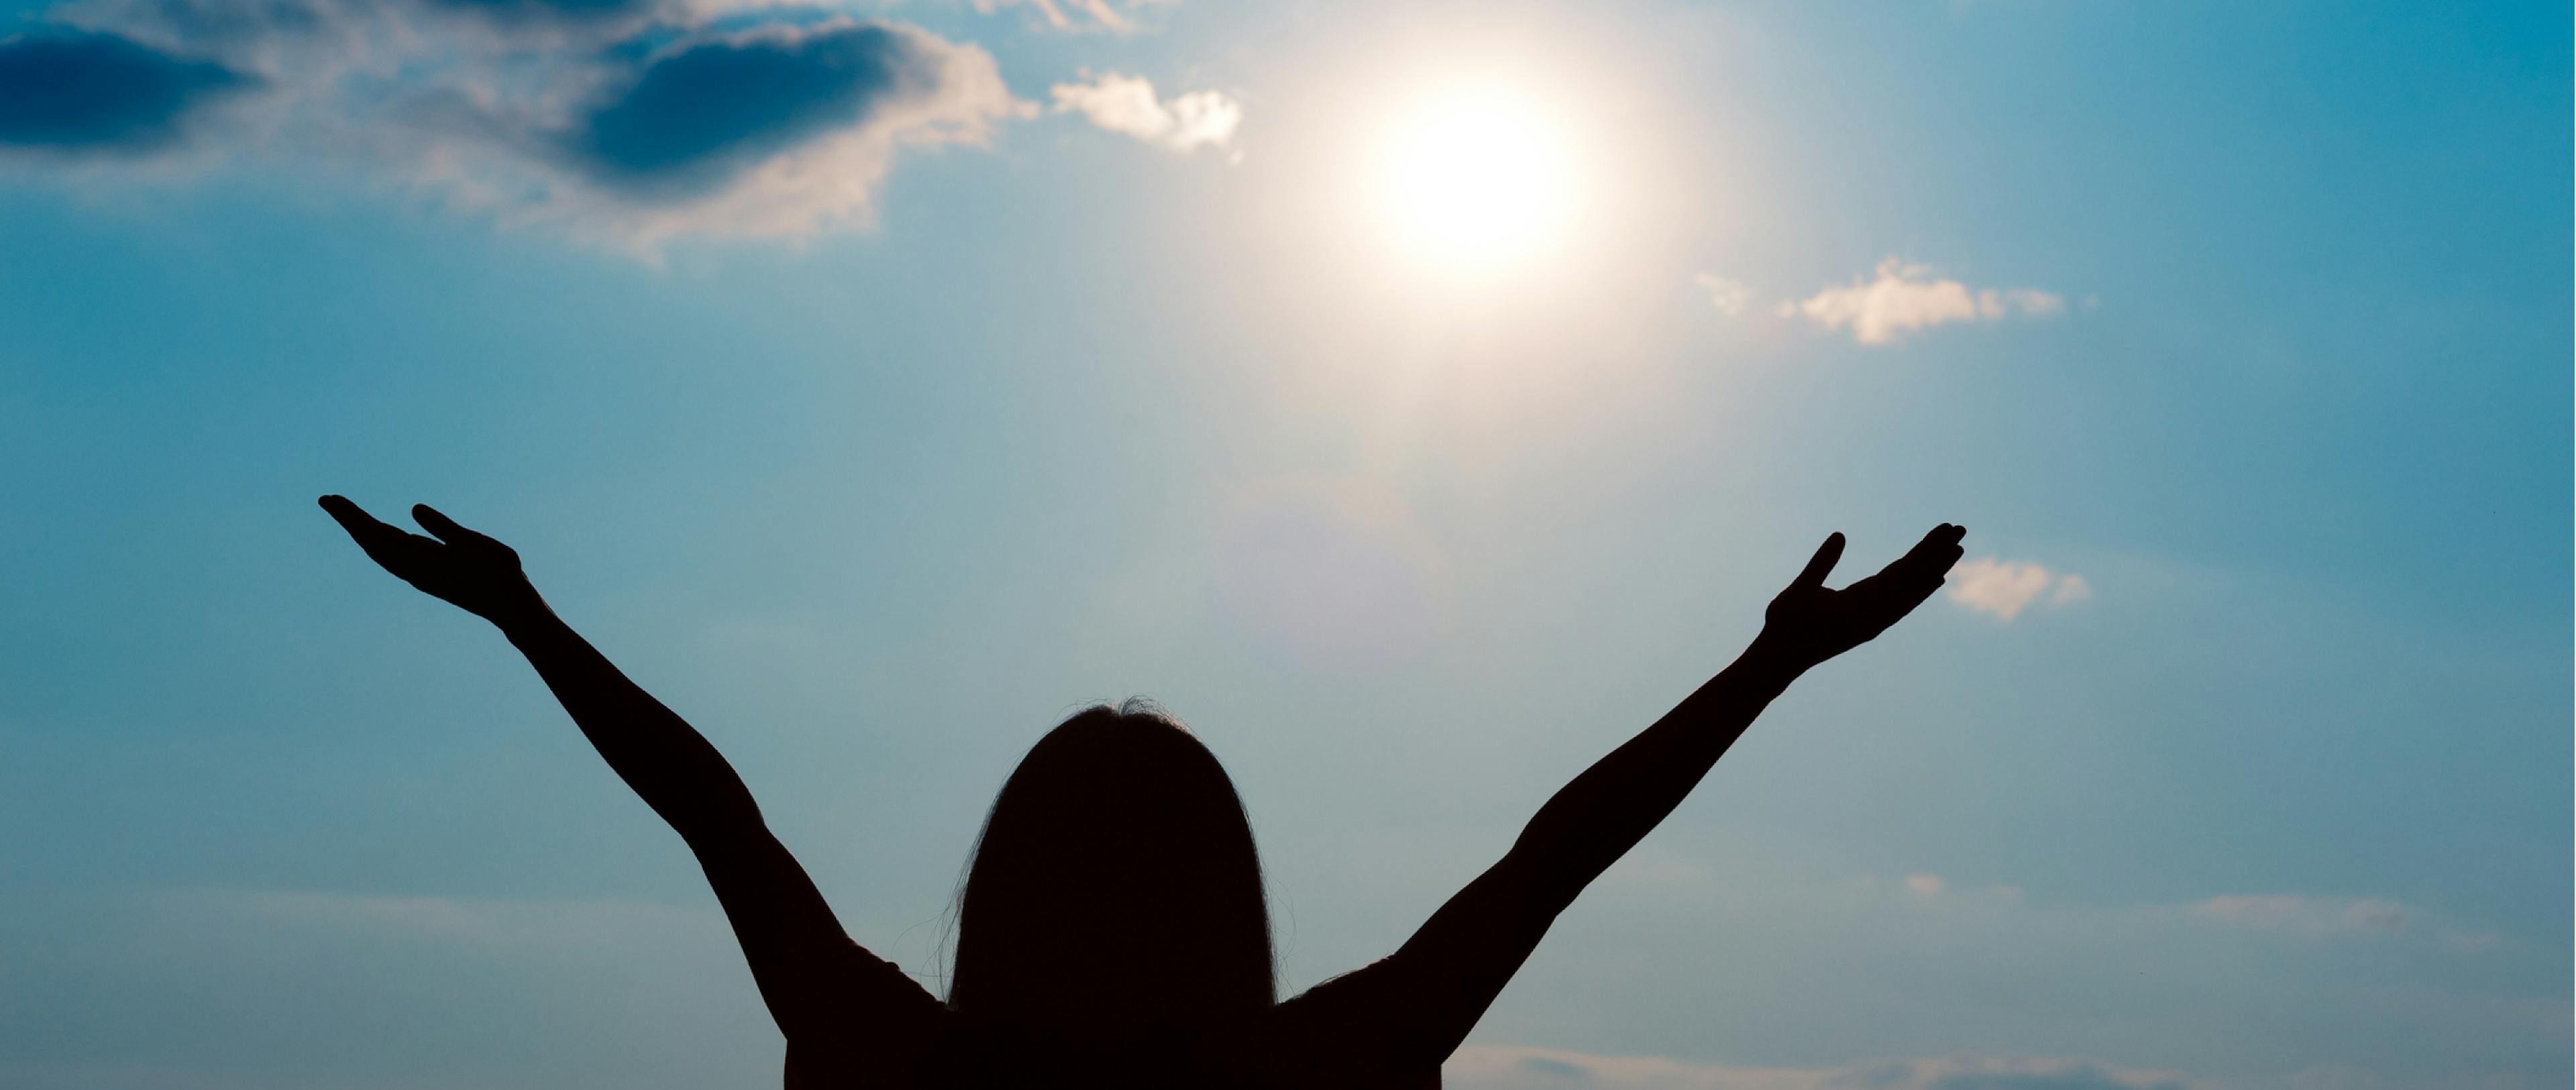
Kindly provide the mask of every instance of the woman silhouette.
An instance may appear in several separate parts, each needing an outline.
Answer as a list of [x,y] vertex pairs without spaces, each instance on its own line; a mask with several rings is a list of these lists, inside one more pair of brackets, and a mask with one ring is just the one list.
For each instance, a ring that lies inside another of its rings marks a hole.
[[1805,670],[1876,636],[1934,593],[1957,558],[1965,529],[1944,523],[1886,569],[1838,591],[1823,586],[1845,543],[1834,533],[1768,609],[1762,632],[1738,659],[1654,724],[1582,773],[1541,808],[1503,859],[1457,893],[1391,956],[1277,1002],[1264,896],[1252,834],[1230,779],[1204,745],[1150,706],[1092,707],[1043,736],[1012,773],[990,811],[963,889],[952,989],[946,1003],[848,938],[799,864],[768,830],[753,799],[729,765],[693,728],[628,679],[545,606],[512,549],[420,505],[412,513],[429,538],[379,522],[339,495],[319,501],[375,562],[419,589],[493,622],[525,655],[611,768],[682,836],[701,864],[740,942],[759,991],[788,1043],[786,1082],[791,1089],[824,1088],[1425,1088],[1566,905],[1676,807],[1769,701]]

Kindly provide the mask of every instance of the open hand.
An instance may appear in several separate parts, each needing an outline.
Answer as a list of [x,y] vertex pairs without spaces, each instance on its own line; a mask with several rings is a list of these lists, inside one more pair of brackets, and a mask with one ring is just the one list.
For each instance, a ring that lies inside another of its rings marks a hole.
[[1924,601],[1943,584],[1945,574],[1963,554],[1964,527],[1944,523],[1929,532],[1912,550],[1877,573],[1835,591],[1822,583],[1842,554],[1846,541],[1841,533],[1831,534],[1800,574],[1768,606],[1765,626],[1754,645],[1778,656],[1792,668],[1802,670],[1832,658],[1877,636]]
[[381,567],[423,591],[502,626],[545,613],[546,605],[523,573],[518,555],[506,544],[461,526],[424,504],[412,507],[413,518],[434,537],[420,536],[377,520],[341,495],[324,495],[317,501]]

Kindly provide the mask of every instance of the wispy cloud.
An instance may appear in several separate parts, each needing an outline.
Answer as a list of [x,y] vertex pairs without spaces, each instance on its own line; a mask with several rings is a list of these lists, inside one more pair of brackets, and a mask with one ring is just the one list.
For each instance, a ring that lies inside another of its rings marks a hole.
[[1602,1090],[2438,1090],[2467,1086],[2537,1090],[2541,1083],[2499,1073],[2484,1077],[2412,1080],[2347,1066],[2320,1066],[2255,1077],[2229,1077],[2129,1067],[2089,1058],[1962,1054],[1937,1057],[1881,1060],[1814,1068],[1742,1066],[1649,1055],[1604,1055],[1561,1049],[1473,1043],[1458,1050],[1443,1068],[1444,1085],[1455,1090],[1570,1090],[1586,1086]]
[[1734,318],[1745,314],[1752,301],[1752,293],[1745,285],[1735,280],[1707,272],[1702,272],[1696,275],[1696,282],[1706,295],[1711,306],[1725,317]]
[[1152,84],[1145,77],[1104,72],[1091,82],[1059,83],[1050,88],[1057,113],[1078,112],[1098,127],[1185,153],[1203,146],[1223,148],[1231,144],[1244,114],[1240,103],[1219,92],[1206,90],[1183,93],[1167,100],[1158,98]]
[[1962,1090],[1969,1087],[2011,1087],[2017,1090],[2191,1090],[2211,1084],[2176,1073],[2124,1068],[2086,1059],[1973,1056],[1881,1061],[1834,1067],[1810,1068],[1735,1066],[1655,1056],[1609,1056],[1554,1049],[1498,1045],[1471,1045],[1459,1050],[1443,1068],[1444,1084],[1462,1090],[1561,1090],[1584,1086],[1630,1090],[1852,1090]]
[[2186,911],[2197,917],[2237,925],[2314,934],[2403,931],[2411,917],[2403,906],[2385,900],[2369,899],[2350,900],[2287,895],[2213,897],[2186,905]]
[[1141,9],[1176,6],[1180,0],[1128,0],[1122,7],[1105,0],[973,0],[973,6],[980,12],[990,14],[1006,8],[1024,7],[1035,13],[1046,28],[1061,32],[1103,31],[1123,34],[1145,29],[1133,13]]
[[[2064,907],[2054,910],[2183,922],[2198,926],[2264,932],[2290,937],[2401,937],[2453,953],[2479,953],[2503,944],[2502,937],[2491,932],[2462,928],[2436,918],[2435,914],[2383,897],[2346,898],[2281,893],[2214,896],[2188,902],[2105,910]],[[1914,899],[1976,898],[1993,900],[1995,909],[2018,905],[2025,893],[2019,886],[1999,885],[1963,890],[1938,873],[1908,873],[1892,885]],[[1883,880],[1864,880],[1861,884],[1889,888]]]
[[545,900],[375,895],[322,891],[247,889],[181,890],[165,895],[169,903],[208,919],[226,917],[259,920],[309,934],[354,931],[407,935],[518,958],[541,952],[551,955],[584,956],[648,941],[670,941],[676,936],[722,939],[723,917],[707,910],[620,900]]
[[2092,596],[2091,584],[2078,574],[2054,572],[2040,564],[2024,561],[2006,561],[1988,557],[1961,562],[1949,572],[1951,599],[1966,607],[2010,622],[2033,603],[2044,602],[2052,606],[2068,606],[2088,601]]
[[2066,309],[2062,296],[2035,288],[1973,288],[1958,280],[1941,277],[1931,268],[1890,257],[1882,261],[1870,276],[1858,277],[1846,286],[1828,287],[1807,298],[1778,304],[1774,312],[1785,318],[1801,318],[1830,333],[1848,330],[1859,344],[1874,346],[1893,346],[1915,332],[1946,324],[1989,322],[2011,317],[2049,317]]
[[2316,938],[2408,935],[2453,954],[2479,954],[2503,945],[2503,937],[2493,932],[2460,927],[2405,904],[2382,898],[2343,898],[2288,894],[2217,896],[2183,905],[2181,911],[2193,918],[2221,925]]

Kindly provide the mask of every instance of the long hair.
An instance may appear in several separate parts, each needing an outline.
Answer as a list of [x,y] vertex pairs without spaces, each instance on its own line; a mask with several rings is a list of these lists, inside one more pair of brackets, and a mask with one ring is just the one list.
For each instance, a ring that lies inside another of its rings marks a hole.
[[977,1021],[1077,1035],[1173,1031],[1204,1034],[1243,1024],[1275,1002],[1274,967],[1261,869],[1246,811],[1228,775],[1210,751],[1183,726],[1146,701],[1132,700],[1120,707],[1096,706],[1073,715],[1038,741],[1009,776],[989,812],[962,885],[949,1003]]

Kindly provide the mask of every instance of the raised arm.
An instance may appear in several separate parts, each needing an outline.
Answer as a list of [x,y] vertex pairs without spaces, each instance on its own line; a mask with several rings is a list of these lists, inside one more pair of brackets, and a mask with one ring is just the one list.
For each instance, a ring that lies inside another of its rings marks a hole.
[[415,535],[377,520],[341,496],[325,496],[319,501],[374,561],[419,589],[492,622],[525,656],[608,765],[682,837],[699,860],[738,937],[763,999],[790,1042],[832,1040],[913,1000],[931,1002],[916,984],[909,995],[886,993],[911,983],[851,942],[800,865],[767,829],[752,795],[729,764],[694,728],[629,679],[550,609],[527,578],[515,551],[420,504],[413,518],[434,537]]
[[1831,535],[1796,579],[1770,603],[1763,632],[1740,657],[1651,726],[1587,769],[1545,803],[1503,859],[1455,895],[1391,957],[1311,992],[1323,1007],[1358,1012],[1390,1026],[1384,1046],[1402,1059],[1435,1065],[1457,1047],[1559,914],[1582,890],[1670,813],[1768,704],[1804,671],[1878,635],[1935,592],[1959,555],[1964,528],[1943,524],[1883,571],[1836,591],[1822,585],[1845,546],[1842,534]]

